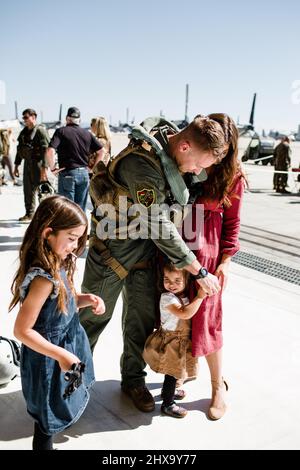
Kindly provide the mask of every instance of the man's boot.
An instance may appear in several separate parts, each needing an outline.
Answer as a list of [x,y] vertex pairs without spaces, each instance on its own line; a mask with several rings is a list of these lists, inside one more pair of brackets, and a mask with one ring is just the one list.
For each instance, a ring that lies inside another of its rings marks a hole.
[[153,397],[145,385],[139,385],[141,386],[131,387],[126,387],[122,386],[122,391],[131,398],[135,406],[141,411],[146,412],[150,412],[154,410],[155,408],[155,403]]

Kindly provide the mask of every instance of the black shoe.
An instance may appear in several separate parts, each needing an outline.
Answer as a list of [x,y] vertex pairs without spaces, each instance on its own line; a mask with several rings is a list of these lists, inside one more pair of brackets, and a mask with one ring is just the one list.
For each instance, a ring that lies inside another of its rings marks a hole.
[[154,410],[155,408],[155,403],[153,398],[151,394],[145,385],[135,387],[131,388],[122,386],[122,391],[128,395],[132,400],[135,406],[141,411],[146,412],[150,412]]

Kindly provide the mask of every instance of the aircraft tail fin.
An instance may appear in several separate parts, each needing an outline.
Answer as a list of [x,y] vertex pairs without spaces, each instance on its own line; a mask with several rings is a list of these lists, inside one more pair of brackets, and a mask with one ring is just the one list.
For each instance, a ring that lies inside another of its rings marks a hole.
[[250,115],[249,122],[254,128],[254,116],[255,112],[256,98],[256,93],[254,93],[252,104],[251,112]]

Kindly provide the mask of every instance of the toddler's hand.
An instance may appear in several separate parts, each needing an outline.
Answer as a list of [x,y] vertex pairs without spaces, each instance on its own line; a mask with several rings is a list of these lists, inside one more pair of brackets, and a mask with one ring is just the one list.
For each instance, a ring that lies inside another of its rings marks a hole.
[[197,297],[201,299],[205,299],[203,298],[207,297],[208,294],[199,286],[199,289],[197,291]]

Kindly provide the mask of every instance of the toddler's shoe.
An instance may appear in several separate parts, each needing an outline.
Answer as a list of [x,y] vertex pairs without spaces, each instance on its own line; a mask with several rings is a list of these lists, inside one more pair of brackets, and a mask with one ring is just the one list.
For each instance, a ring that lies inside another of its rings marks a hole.
[[166,406],[162,404],[161,407],[161,412],[166,415],[177,418],[182,418],[186,416],[187,415],[187,411],[185,408],[181,407],[179,407],[174,401],[171,405],[167,406]]

